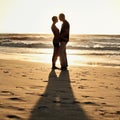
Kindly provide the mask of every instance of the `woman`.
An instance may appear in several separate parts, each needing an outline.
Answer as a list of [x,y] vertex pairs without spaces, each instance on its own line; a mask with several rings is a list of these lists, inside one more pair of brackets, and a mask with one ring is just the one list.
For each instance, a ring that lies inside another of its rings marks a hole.
[[52,61],[52,69],[58,69],[58,67],[56,67],[56,62],[59,55],[59,30],[56,25],[56,24],[58,21],[58,20],[57,16],[53,16],[52,19],[53,22],[51,28],[52,31],[54,36],[53,41],[53,47],[54,47]]

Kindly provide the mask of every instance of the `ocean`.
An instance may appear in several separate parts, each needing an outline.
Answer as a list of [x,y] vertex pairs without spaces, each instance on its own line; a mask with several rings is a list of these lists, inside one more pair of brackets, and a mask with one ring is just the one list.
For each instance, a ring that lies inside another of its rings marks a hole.
[[[93,35],[87,34],[89,35],[83,34],[85,35],[77,34],[75,35],[70,35],[70,40],[67,45],[67,55],[69,66],[71,65],[78,66],[96,66],[115,67],[120,67],[120,35]],[[53,35],[49,34],[0,34],[0,59],[16,60],[20,60],[38,62],[42,62],[51,63],[52,55],[53,51],[53,47],[52,43]],[[59,60],[58,59],[57,64],[59,64]]]

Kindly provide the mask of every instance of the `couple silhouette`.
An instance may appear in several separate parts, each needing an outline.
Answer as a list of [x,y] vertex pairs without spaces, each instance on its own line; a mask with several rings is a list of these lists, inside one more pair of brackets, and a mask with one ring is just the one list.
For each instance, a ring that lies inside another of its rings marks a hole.
[[56,67],[56,62],[58,58],[59,55],[60,59],[61,70],[67,70],[68,64],[66,50],[66,46],[69,40],[69,36],[70,26],[69,22],[67,21],[64,14],[62,13],[60,14],[59,15],[59,20],[63,22],[62,23],[61,30],[58,29],[56,25],[56,24],[58,21],[58,20],[57,16],[53,16],[52,19],[53,22],[51,28],[52,31],[54,36],[53,39],[53,48],[54,46],[52,61],[52,69],[58,69],[58,67]]
[[[59,15],[59,19],[63,22],[60,32],[59,30],[56,26],[56,24],[58,21],[58,20],[57,16],[53,16],[52,19],[53,23],[51,27],[52,30],[54,35],[53,42],[54,49],[53,53],[52,62],[52,69],[49,74],[48,77],[48,83],[46,87],[45,91],[37,102],[33,109],[32,108],[31,114],[29,118],[29,120],[90,120],[81,106],[80,102],[77,102],[72,89],[71,84],[70,75],[68,70],[67,69],[68,63],[67,65],[66,48],[66,44],[68,43],[69,39],[69,30],[70,26],[66,19],[65,21],[65,16],[63,13]],[[55,71],[55,69],[57,69],[56,65],[56,61],[58,57],[59,55],[60,57],[61,71]]]

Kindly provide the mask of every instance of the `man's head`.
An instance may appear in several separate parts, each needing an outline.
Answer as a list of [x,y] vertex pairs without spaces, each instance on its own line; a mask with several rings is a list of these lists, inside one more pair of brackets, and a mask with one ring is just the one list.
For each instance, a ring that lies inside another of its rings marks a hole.
[[65,16],[62,12],[60,15],[59,13],[59,19],[60,21],[64,21],[65,20]]

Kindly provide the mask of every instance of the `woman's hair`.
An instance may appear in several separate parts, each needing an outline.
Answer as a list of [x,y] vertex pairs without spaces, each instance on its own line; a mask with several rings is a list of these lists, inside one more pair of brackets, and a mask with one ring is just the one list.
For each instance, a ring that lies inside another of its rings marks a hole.
[[53,16],[52,19],[53,23],[57,18],[57,16]]

